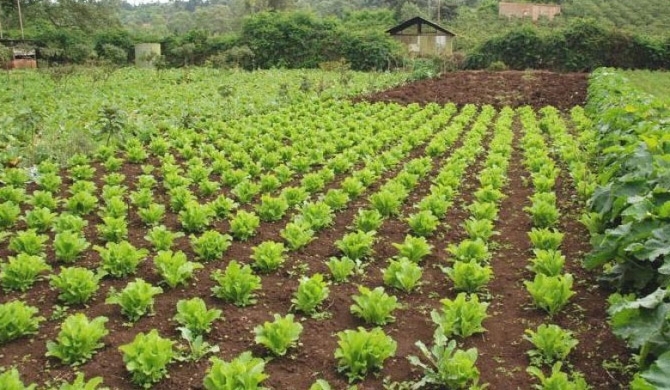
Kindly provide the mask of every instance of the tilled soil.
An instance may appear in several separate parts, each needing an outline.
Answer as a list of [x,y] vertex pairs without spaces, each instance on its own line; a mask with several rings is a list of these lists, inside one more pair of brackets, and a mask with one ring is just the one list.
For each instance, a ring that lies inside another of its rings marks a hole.
[[550,105],[562,110],[567,110],[577,105],[584,105],[587,94],[587,73],[557,73],[545,71],[462,71],[445,73],[438,78],[415,82],[359,98],[371,102],[393,102],[403,104],[417,103],[424,104],[433,102],[441,104],[452,102],[459,106],[470,103],[481,105],[490,104],[497,108],[506,106],[517,107],[527,105],[538,108]]

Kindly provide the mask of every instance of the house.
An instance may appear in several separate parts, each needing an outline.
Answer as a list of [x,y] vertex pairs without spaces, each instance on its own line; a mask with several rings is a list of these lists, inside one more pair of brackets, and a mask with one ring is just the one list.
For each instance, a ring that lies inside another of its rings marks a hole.
[[32,68],[37,68],[36,53],[34,42],[27,40],[20,40],[4,39],[0,40],[0,44],[10,48],[12,52],[12,57],[8,64],[0,64],[0,67],[11,69]]
[[411,55],[418,56],[430,56],[451,55],[453,52],[453,42],[455,34],[442,27],[437,24],[420,17],[414,17],[386,31],[393,37],[404,44],[408,49]]
[[531,18],[535,22],[541,17],[545,17],[551,20],[557,15],[561,13],[561,5],[552,4],[517,3],[516,3],[508,2],[499,2],[499,16],[526,18],[525,17]]

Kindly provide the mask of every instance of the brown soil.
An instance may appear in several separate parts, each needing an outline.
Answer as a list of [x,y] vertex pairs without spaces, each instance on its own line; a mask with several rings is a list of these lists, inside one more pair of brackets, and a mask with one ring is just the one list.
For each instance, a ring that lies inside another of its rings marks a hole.
[[452,102],[460,106],[469,103],[481,105],[490,104],[498,108],[505,106],[517,107],[527,105],[538,108],[550,105],[564,111],[578,105],[584,105],[586,98],[588,73],[556,73],[545,71],[504,71],[500,72],[484,71],[462,71],[445,73],[438,78],[420,81],[359,98],[371,102],[393,102],[402,104],[417,103],[424,104],[432,102],[443,104]]
[[[347,283],[330,286],[330,295],[324,310],[325,318],[317,319],[295,314],[304,326],[299,345],[283,357],[271,358],[265,350],[254,343],[253,327],[271,319],[273,313],[287,314],[291,309],[291,299],[301,274],[328,273],[325,263],[329,257],[339,255],[334,242],[349,231],[358,210],[368,206],[367,196],[400,171],[402,164],[388,171],[360,197],[350,202],[347,208],[337,213],[334,224],[320,233],[317,239],[303,249],[289,254],[286,264],[277,272],[262,275],[263,288],[256,305],[240,308],[211,296],[212,280],[208,277],[212,271],[224,268],[232,258],[250,264],[251,247],[267,240],[281,241],[279,232],[289,219],[262,224],[257,235],[247,241],[235,241],[221,261],[204,264],[206,268],[197,272],[197,280],[185,288],[168,289],[156,298],[155,313],[128,326],[117,305],[103,304],[110,287],[121,289],[132,278],[121,280],[106,277],[95,299],[86,307],[72,307],[67,313],[83,311],[90,317],[107,315],[110,334],[104,338],[105,345],[90,361],[78,368],[88,377],[103,376],[105,386],[115,389],[134,389],[117,347],[131,341],[137,333],[156,328],[163,337],[180,340],[173,317],[177,300],[197,296],[203,298],[209,306],[223,310],[224,320],[217,322],[207,340],[220,346],[218,357],[228,360],[247,350],[268,360],[264,385],[272,389],[307,389],[318,378],[327,379],[335,390],[347,388],[346,377],[338,372],[333,354],[337,346],[336,332],[366,325],[350,313],[351,296],[357,293],[357,285],[362,284],[372,288],[382,285],[381,272],[395,252],[390,243],[401,242],[409,230],[404,218],[413,211],[414,203],[429,192],[430,180],[459,145],[459,141],[444,156],[433,159],[434,169],[411,193],[399,218],[388,219],[379,230],[375,253],[363,275],[357,275]],[[526,269],[530,247],[526,233],[530,228],[530,222],[523,209],[531,192],[522,179],[528,176],[521,163],[518,128],[506,192],[509,196],[502,202],[493,264],[495,278],[489,286],[489,318],[484,322],[487,332],[459,343],[466,347],[477,346],[480,356],[477,364],[484,381],[493,389],[529,389],[533,382],[525,370],[529,363],[526,353],[531,347],[522,337],[524,330],[549,321],[544,313],[533,308],[522,283],[530,276]],[[359,389],[383,389],[384,378],[399,382],[417,380],[422,373],[407,362],[407,355],[420,355],[414,344],[418,339],[429,345],[434,328],[429,312],[439,307],[441,298],[453,298],[456,294],[446,277],[437,266],[446,264],[446,246],[466,237],[460,224],[469,216],[465,209],[478,185],[477,175],[482,166],[481,158],[467,170],[457,197],[438,231],[429,239],[435,250],[423,261],[424,275],[421,290],[408,294],[393,292],[404,307],[395,311],[396,321],[382,328],[399,344],[396,357],[388,359],[379,375],[371,375],[359,385]],[[574,192],[566,175],[556,184],[564,216],[560,228],[566,235],[563,251],[571,262],[567,267],[579,280],[576,298],[552,321],[574,331],[581,342],[569,360],[573,367],[584,374],[594,389],[624,389],[627,378],[619,371],[608,372],[602,366],[602,361],[618,359],[624,363],[626,351],[622,343],[614,338],[606,325],[604,307],[607,293],[596,287],[593,276],[579,267],[580,254],[588,249],[587,234],[575,220],[578,207],[573,201]],[[61,319],[49,319],[41,325],[40,333],[32,338],[22,338],[0,346],[0,366],[18,366],[25,383],[53,384],[74,377],[74,369],[44,357],[46,341],[55,339]],[[169,368],[170,376],[155,385],[157,389],[201,389],[203,378],[211,363],[203,359],[197,362],[174,363]],[[9,293],[0,295],[0,303],[19,298],[39,308],[41,316],[50,317],[58,303],[56,294],[43,279],[25,294]],[[129,241],[137,247],[150,247],[142,238],[145,231],[135,213],[131,211]],[[140,267],[137,275],[154,284],[160,281],[148,258]],[[91,215],[86,233],[89,242],[100,245],[95,228],[100,218]],[[100,261],[96,251],[90,251],[77,264],[93,269]],[[137,166],[127,165],[123,170],[128,184],[132,183],[140,172]],[[183,250],[190,258],[194,255],[186,238],[181,238],[173,250]],[[177,217],[169,212],[165,222],[174,232],[180,229]],[[406,160],[425,155],[422,146],[410,153]],[[212,225],[224,232],[228,229],[228,222],[217,222]],[[5,242],[0,247],[0,259],[10,254]],[[167,201],[165,193],[157,192],[157,201]],[[328,188],[337,186],[341,175]],[[52,253],[47,253],[56,269]],[[482,143],[488,146],[490,135]]]

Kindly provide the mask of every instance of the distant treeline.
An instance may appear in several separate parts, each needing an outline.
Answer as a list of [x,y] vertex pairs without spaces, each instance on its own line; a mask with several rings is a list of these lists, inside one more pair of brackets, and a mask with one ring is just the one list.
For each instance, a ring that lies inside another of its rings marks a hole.
[[567,26],[550,34],[542,33],[531,27],[523,27],[503,35],[494,37],[476,48],[473,52],[468,54],[465,64],[465,68],[480,69],[498,65],[516,69],[547,69],[561,71],[590,71],[603,66],[630,69],[670,69],[670,38],[651,37],[623,32],[615,29],[605,28],[593,20],[575,19]]

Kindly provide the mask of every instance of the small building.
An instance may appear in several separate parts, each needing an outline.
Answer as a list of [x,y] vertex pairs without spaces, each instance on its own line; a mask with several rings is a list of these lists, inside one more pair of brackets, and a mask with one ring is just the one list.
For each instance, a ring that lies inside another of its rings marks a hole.
[[2,39],[4,40],[0,40],[0,44],[10,48],[12,52],[12,57],[8,64],[0,64],[4,68],[12,69],[37,68],[36,52],[33,41],[23,40]]
[[435,23],[420,17],[414,17],[386,31],[393,37],[404,44],[408,49],[411,55],[418,56],[436,56],[449,55],[453,54],[453,41],[456,35]]
[[534,21],[537,21],[540,17],[544,17],[553,20],[555,16],[561,14],[561,6],[554,4],[517,3],[509,2],[499,2],[499,16],[505,16],[509,18],[513,17],[524,18],[530,18]]

